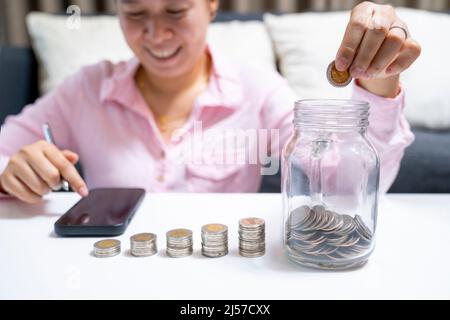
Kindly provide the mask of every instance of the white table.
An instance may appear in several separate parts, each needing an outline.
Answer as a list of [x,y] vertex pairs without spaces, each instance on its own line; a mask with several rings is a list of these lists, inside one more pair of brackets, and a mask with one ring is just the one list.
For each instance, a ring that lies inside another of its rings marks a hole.
[[[283,251],[281,229],[282,219],[280,194],[170,194],[148,195],[125,234],[119,238],[122,242],[123,253],[113,258],[99,259],[92,256],[93,238],[57,238],[53,232],[53,222],[79,199],[75,194],[51,194],[43,205],[29,206],[13,200],[0,201],[0,299],[110,299],[329,299],[364,299],[425,298],[450,299],[450,195],[388,195],[380,201],[376,248],[367,265],[355,271],[337,272],[321,271],[299,267],[287,259]],[[267,224],[267,254],[261,258],[252,259],[239,257],[237,249],[237,225],[240,217],[259,216],[265,219]],[[207,259],[200,254],[200,227],[210,221],[228,224],[230,233],[230,255],[217,259]],[[179,227],[191,228],[194,232],[194,256],[180,259],[168,258],[165,254],[165,231]],[[140,232],[155,232],[158,236],[159,254],[148,258],[133,258],[128,252],[130,236]]]

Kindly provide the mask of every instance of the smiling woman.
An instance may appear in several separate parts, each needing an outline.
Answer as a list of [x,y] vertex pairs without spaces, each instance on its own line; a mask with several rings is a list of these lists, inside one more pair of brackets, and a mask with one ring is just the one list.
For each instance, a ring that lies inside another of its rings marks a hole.
[[[218,7],[218,0],[172,0],[168,1],[118,0],[118,11],[120,23],[127,43],[138,59],[141,65],[136,74],[136,80],[143,96],[166,140],[170,137],[175,130],[181,127],[191,113],[195,97],[206,88],[209,78],[211,61],[206,49],[206,36],[209,24],[214,17]],[[183,103],[176,102],[170,103],[173,92],[185,92],[179,98]]]
[[206,43],[206,35],[208,26],[218,7],[218,1],[197,1],[193,0],[187,1],[179,0],[163,1],[118,0],[118,10],[121,26],[128,44],[144,66],[146,70],[151,76],[159,79],[177,77],[190,72],[200,70],[206,59],[205,49]]
[[[117,0],[119,19],[124,36],[134,55],[132,59],[118,63],[105,61],[83,68],[46,96],[24,109],[20,115],[8,118],[0,134],[0,192],[34,204],[64,179],[82,196],[87,196],[88,188],[109,187],[139,187],[151,192],[256,192],[260,187],[262,161],[253,164],[263,145],[275,159],[292,132],[293,106],[298,97],[276,71],[260,69],[232,61],[222,52],[206,41],[208,27],[219,6],[219,0]],[[404,105],[404,92],[399,83],[399,74],[411,65],[420,53],[420,46],[393,26],[407,26],[397,18],[394,8],[365,2],[354,8],[340,48],[336,48],[336,60],[345,61],[338,68],[347,68],[358,81],[353,86],[353,100],[368,100],[372,106],[368,136],[378,151],[381,161],[380,189],[385,192],[395,179],[404,150],[414,139],[402,112]],[[203,128],[198,137],[228,137],[226,133],[235,130],[243,130],[258,138],[249,140],[230,151],[226,139],[218,141],[212,149],[200,143],[200,152],[189,150],[198,145],[189,139],[197,127]],[[40,128],[45,122],[51,126],[61,149],[42,141]],[[274,141],[262,140],[267,137],[257,130],[277,130]],[[81,178],[74,166],[80,158],[82,162],[86,181]],[[210,163],[218,154],[227,157],[225,161]],[[368,74],[374,61],[377,72]],[[196,155],[184,159],[183,154]]]

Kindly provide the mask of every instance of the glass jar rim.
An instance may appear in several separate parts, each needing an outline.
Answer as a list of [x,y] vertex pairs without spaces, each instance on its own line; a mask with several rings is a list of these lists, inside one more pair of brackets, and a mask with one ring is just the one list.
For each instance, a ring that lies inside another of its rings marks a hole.
[[370,107],[368,102],[359,100],[343,99],[307,99],[303,100],[299,100],[295,102],[294,117],[294,126],[313,129],[328,130],[339,130],[360,129],[367,128],[369,124],[369,111]]
[[303,107],[307,107],[309,106],[314,107],[318,106],[325,107],[329,106],[334,107],[348,107],[354,110],[360,108],[369,108],[369,103],[365,101],[361,100],[343,99],[303,99],[295,101],[295,111]]

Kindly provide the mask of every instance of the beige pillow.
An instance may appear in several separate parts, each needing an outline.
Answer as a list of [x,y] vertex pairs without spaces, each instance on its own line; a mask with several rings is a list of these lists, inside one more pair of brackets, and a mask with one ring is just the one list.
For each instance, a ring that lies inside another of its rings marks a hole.
[[[275,50],[280,62],[281,71],[298,95],[305,98],[349,98],[351,93],[351,86],[344,88],[335,88],[329,85],[325,75],[328,64],[334,59],[350,16],[349,11],[343,12],[319,13],[306,13],[277,16],[266,14],[264,19],[274,43]],[[413,37],[421,43],[423,51],[421,56],[412,67],[403,74],[402,79],[407,95],[407,107],[404,112],[411,124],[431,128],[450,128],[450,97],[448,93],[448,76],[450,72],[450,42],[446,40],[446,33],[450,31],[450,15],[403,8],[397,8],[398,15],[408,24]]]
[[[71,29],[67,27],[67,17],[43,13],[32,12],[27,17],[27,25],[32,40],[32,44],[40,63],[40,88],[42,94],[47,93],[58,85],[64,78],[80,69],[84,65],[96,63],[104,59],[115,62],[131,58],[133,54],[127,45],[121,31],[117,16],[95,16],[81,17],[81,29]],[[274,70],[276,69],[275,60],[272,44],[263,22],[259,21],[239,22],[212,23],[208,33],[208,40],[210,44],[220,50],[232,60]]]

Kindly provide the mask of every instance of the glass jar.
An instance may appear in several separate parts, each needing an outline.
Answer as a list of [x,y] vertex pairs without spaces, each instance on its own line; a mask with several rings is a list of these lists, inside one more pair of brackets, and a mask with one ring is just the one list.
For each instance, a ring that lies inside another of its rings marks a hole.
[[294,133],[283,149],[282,164],[282,185],[284,220],[284,246],[289,258],[302,265],[316,268],[336,270],[354,268],[364,265],[374,248],[377,213],[377,204],[380,168],[378,155],[367,137],[369,106],[367,102],[347,100],[303,100],[295,102],[294,123]]

